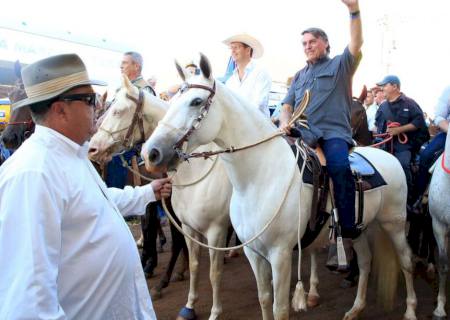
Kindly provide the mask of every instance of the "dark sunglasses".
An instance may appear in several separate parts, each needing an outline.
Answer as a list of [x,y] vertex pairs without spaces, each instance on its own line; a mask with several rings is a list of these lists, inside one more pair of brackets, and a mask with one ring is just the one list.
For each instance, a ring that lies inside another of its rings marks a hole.
[[86,93],[82,94],[75,94],[63,96],[58,97],[57,101],[64,101],[68,102],[75,101],[82,101],[86,103],[88,105],[94,108],[98,107],[100,105],[100,101],[98,100],[97,95],[96,93]]

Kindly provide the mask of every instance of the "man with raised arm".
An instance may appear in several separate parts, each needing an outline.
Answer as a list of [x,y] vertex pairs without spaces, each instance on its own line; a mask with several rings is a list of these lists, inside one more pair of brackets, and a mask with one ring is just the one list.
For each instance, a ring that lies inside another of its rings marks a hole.
[[359,237],[361,230],[355,225],[355,185],[348,158],[349,150],[353,145],[350,121],[350,106],[352,99],[351,89],[352,79],[362,56],[360,51],[363,43],[362,32],[362,27],[358,0],[341,0],[348,7],[350,26],[350,42],[341,55],[330,58],[330,46],[327,34],[320,28],[310,28],[302,31],[302,43],[307,62],[306,66],[296,73],[292,84],[284,100],[280,116],[280,127],[289,135],[292,129],[287,125],[293,112],[301,100],[306,90],[310,90],[311,99],[305,112],[312,135],[323,150],[327,163],[327,169],[333,183],[335,202],[339,215],[343,239],[353,239]]

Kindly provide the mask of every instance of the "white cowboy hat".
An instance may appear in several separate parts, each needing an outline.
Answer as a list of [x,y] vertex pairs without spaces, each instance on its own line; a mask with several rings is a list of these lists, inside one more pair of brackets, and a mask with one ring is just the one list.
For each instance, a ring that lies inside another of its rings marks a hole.
[[74,54],[62,54],[40,60],[27,66],[22,69],[22,77],[27,98],[19,101],[11,106],[15,109],[36,103],[52,99],[73,88],[86,85],[98,85],[105,86],[106,82],[89,79],[85,65],[78,55]]
[[259,58],[263,55],[264,51],[262,44],[255,38],[247,34],[239,34],[228,38],[223,41],[223,43],[229,46],[230,44],[234,42],[238,42],[243,43],[249,46],[253,49],[253,53],[252,58]]

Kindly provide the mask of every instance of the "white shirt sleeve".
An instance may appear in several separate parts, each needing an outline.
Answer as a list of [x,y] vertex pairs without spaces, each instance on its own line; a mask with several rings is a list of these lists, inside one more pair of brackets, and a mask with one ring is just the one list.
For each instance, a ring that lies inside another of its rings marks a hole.
[[269,117],[270,113],[268,106],[270,90],[271,90],[272,83],[270,75],[264,70],[260,70],[257,78],[255,84],[255,89],[253,95],[253,103],[258,106],[259,110],[265,115]]
[[0,280],[0,292],[6,292],[6,299],[0,303],[0,319],[50,319],[57,320],[66,319],[66,315],[59,302],[57,282],[60,259],[61,241],[61,225],[65,204],[62,194],[63,190],[58,190],[44,174],[39,172],[26,172],[18,174],[6,181],[2,188],[0,208],[0,222],[3,237],[0,241],[0,261],[8,261],[8,265],[1,267],[2,273]]
[[156,201],[156,199],[151,184],[146,184],[148,185],[135,187],[127,186],[123,189],[115,188],[108,188],[108,197],[112,200],[119,210],[123,216],[137,215],[141,215],[145,214],[145,209],[149,202]]
[[435,108],[435,114],[434,121],[435,125],[438,125],[441,121],[445,120],[449,120],[448,119],[450,115],[450,86],[446,88],[445,89],[442,93]]

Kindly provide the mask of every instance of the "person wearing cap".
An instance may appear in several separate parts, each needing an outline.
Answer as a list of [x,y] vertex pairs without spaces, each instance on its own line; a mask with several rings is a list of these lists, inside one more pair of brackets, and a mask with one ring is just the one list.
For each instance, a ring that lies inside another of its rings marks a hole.
[[307,59],[307,65],[295,74],[293,82],[284,100],[280,116],[280,127],[287,134],[291,134],[291,128],[287,125],[294,110],[299,104],[307,89],[311,92],[310,100],[305,112],[310,130],[304,133],[311,137],[310,141],[319,144],[323,151],[326,158],[328,172],[333,183],[335,202],[338,212],[345,248],[350,250],[351,240],[357,238],[362,230],[355,225],[355,185],[348,158],[349,150],[353,145],[352,134],[350,123],[350,112],[352,100],[351,87],[352,79],[361,58],[361,49],[363,42],[361,21],[358,0],[341,0],[349,10],[350,30],[350,42],[341,55],[330,58],[330,46],[327,35],[321,28],[310,28],[302,31],[302,46]]
[[87,157],[88,151],[87,141],[94,132],[94,113],[96,105],[96,94],[91,85],[107,85],[102,82],[91,80],[81,59],[76,54],[64,54],[43,59],[29,65],[21,71],[27,98],[13,104],[13,108],[29,107],[36,126],[35,132],[0,168],[0,262],[2,273],[0,280],[0,319],[156,319],[133,237],[122,216],[141,214],[148,203],[170,195],[171,184],[169,179],[156,180],[147,186],[121,189],[107,188]]
[[[393,154],[398,159],[402,166],[406,176],[407,181],[409,198],[411,197],[412,176],[411,169],[412,152],[413,142],[416,137],[415,132],[420,128],[426,128],[422,110],[416,102],[401,92],[401,86],[400,79],[394,75],[388,75],[376,85],[381,86],[385,100],[380,106],[376,115],[376,126],[379,134],[387,132],[393,136]],[[406,142],[400,141],[400,139],[404,134],[408,138]]]
[[228,45],[231,51],[231,55],[236,67],[231,75],[226,81],[226,86],[234,92],[240,95],[245,99],[249,101],[263,113],[268,118],[270,118],[270,113],[268,105],[269,99],[269,95],[272,83],[271,78],[267,71],[255,63],[254,59],[260,58],[264,52],[262,44],[255,38],[247,34],[239,34],[228,38],[223,41],[224,44]]

